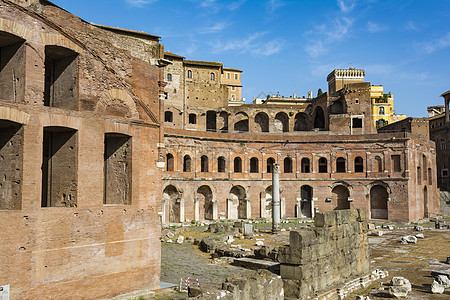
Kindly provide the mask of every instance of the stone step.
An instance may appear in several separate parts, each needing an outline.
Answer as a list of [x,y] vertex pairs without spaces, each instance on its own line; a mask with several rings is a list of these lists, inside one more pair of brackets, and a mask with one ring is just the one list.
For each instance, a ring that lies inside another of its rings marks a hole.
[[264,269],[268,270],[276,274],[280,274],[280,263],[276,262],[250,258],[237,258],[233,260],[233,265],[253,270]]

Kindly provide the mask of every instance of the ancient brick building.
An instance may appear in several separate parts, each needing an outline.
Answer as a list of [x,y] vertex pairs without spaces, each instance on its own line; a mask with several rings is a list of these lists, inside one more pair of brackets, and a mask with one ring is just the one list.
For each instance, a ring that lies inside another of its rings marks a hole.
[[[196,128],[173,126],[165,128],[164,151],[166,162],[164,167],[162,205],[163,222],[227,218],[271,218],[271,172],[273,163],[279,163],[281,167],[280,181],[281,217],[312,217],[315,212],[351,208],[364,208],[371,219],[409,222],[439,214],[439,198],[436,184],[435,155],[434,143],[416,131],[410,132],[400,131],[377,133],[372,116],[371,84],[363,80],[364,70],[349,69],[342,77],[341,70],[335,70],[328,75],[329,91],[316,98],[306,98],[286,104],[253,104],[237,106],[203,106],[199,101],[194,105],[186,97],[185,104],[194,106],[200,115],[209,117],[201,119]],[[173,108],[170,98],[165,101],[165,111]],[[186,118],[184,109],[180,114],[181,118]]]
[[159,231],[160,225],[158,214],[161,188],[160,175],[155,163],[158,159],[158,144],[162,142],[160,95],[164,93],[163,66],[168,62],[163,59],[163,47],[159,42],[159,37],[139,32],[93,25],[86,22],[47,1],[0,0],[0,276],[0,285],[13,299],[82,298],[87,299],[106,297],[138,289],[159,287],[160,259]]
[[450,191],[450,176],[449,172],[450,166],[450,113],[449,109],[450,97],[450,90],[441,95],[444,99],[444,105],[441,110],[440,114],[438,114],[429,118],[429,123],[430,137],[436,144],[437,177],[438,183],[438,187],[443,190]]

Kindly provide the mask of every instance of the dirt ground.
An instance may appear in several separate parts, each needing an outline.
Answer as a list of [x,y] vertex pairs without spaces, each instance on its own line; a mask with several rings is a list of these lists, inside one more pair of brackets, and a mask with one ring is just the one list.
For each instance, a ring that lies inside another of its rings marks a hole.
[[[357,295],[367,295],[372,299],[382,299],[389,298],[388,291],[388,283],[393,276],[401,276],[407,278],[412,283],[412,292],[408,294],[407,299],[450,299],[450,289],[441,295],[431,294],[430,289],[433,279],[429,262],[433,260],[445,262],[447,256],[450,256],[450,230],[437,230],[432,228],[433,223],[422,224],[426,230],[419,232],[412,227],[400,224],[393,224],[396,229],[382,228],[383,236],[369,236],[369,242],[371,249],[371,269],[381,269],[389,271],[389,277],[374,283],[347,298],[352,300]],[[165,245],[163,241],[162,252],[166,250],[168,255],[162,255],[162,281],[169,281],[173,273],[180,274],[189,273],[190,265],[186,264],[186,260],[195,262],[196,270],[203,270],[198,276],[206,276],[216,287],[220,287],[221,283],[232,270],[228,266],[232,259],[211,259],[210,255],[200,251],[197,246],[172,244]],[[236,239],[231,245],[239,245],[243,248],[254,249],[256,241],[261,240],[266,245],[276,246],[287,244],[289,237],[289,230],[311,225],[311,222],[300,223],[293,221],[282,225],[285,230],[276,235],[269,233],[270,223],[254,224],[258,231],[249,239]],[[174,288],[166,288],[156,291],[152,296],[133,299],[187,299],[187,294],[177,292]],[[211,233],[204,232],[207,226],[193,226],[184,228],[173,239],[174,243],[178,235],[197,237],[205,237]],[[418,239],[417,244],[402,245],[399,241],[402,236],[419,234],[423,233],[424,239]],[[223,266],[228,269],[221,269],[217,266]]]

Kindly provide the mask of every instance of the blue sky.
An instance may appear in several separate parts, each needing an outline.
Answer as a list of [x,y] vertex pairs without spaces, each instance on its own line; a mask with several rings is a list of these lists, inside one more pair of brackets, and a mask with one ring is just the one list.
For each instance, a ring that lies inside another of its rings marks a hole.
[[326,76],[335,68],[358,67],[366,70],[366,81],[384,86],[384,91],[394,93],[396,113],[416,117],[427,116],[426,106],[443,104],[442,93],[450,89],[450,0],[368,0],[364,1],[350,0],[291,0],[232,0],[228,1],[206,0],[52,0],[58,5],[88,22],[143,31],[160,36],[166,50],[185,56],[189,59],[224,62],[224,66],[243,70],[243,95],[249,103],[254,98],[278,92],[282,95],[288,96],[294,94],[304,96],[311,89],[315,96],[318,89],[327,90]]

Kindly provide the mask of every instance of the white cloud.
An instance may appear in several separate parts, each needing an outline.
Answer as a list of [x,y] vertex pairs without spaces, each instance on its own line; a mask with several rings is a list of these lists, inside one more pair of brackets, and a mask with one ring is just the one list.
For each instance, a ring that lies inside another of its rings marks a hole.
[[369,20],[367,24],[368,28],[368,31],[372,33],[374,33],[386,30],[388,29],[388,27],[384,25],[375,23],[370,21]]
[[[338,0],[337,2],[338,6],[342,13],[346,13],[350,12],[354,9],[355,5],[354,1],[352,1]],[[349,3],[346,3],[347,2]]]
[[429,54],[447,47],[450,46],[450,32],[447,33],[447,34],[437,39],[431,41],[420,43],[419,43],[415,46],[418,47],[420,51],[421,50]]
[[349,31],[353,24],[353,20],[349,18],[345,17],[338,17],[332,22],[328,24],[322,24],[318,25],[312,30],[307,33],[307,35],[311,36],[304,49],[311,57],[317,57],[321,55],[326,53],[328,46],[335,42],[344,40],[348,36]]
[[240,8],[245,2],[245,0],[239,0],[241,1],[235,1],[230,3],[225,7],[230,11],[234,11]]
[[266,9],[269,14],[272,14],[277,10],[285,5],[285,3],[283,1],[279,0],[269,0],[266,5]]
[[151,4],[157,1],[158,0],[125,0],[129,5],[137,7],[142,7],[148,4]]
[[247,0],[229,1],[205,0],[197,1],[195,0],[190,0],[197,3],[199,2],[199,7],[206,9],[213,13],[216,13],[222,10],[234,11],[239,9],[245,2]]
[[261,56],[269,56],[277,53],[282,50],[284,44],[284,40],[274,39],[273,40],[261,39],[267,34],[264,32],[256,32],[243,39],[233,40],[229,40],[225,42],[219,41],[212,45],[214,53],[220,53],[228,51],[235,51],[239,53],[250,53],[254,55]]
[[200,29],[199,33],[207,34],[205,33],[216,33],[224,30],[231,24],[228,22],[224,21],[222,22],[218,22],[211,26],[201,30]]
[[405,25],[405,29],[409,30],[418,31],[419,31],[415,24],[414,25],[413,21],[408,21]]

